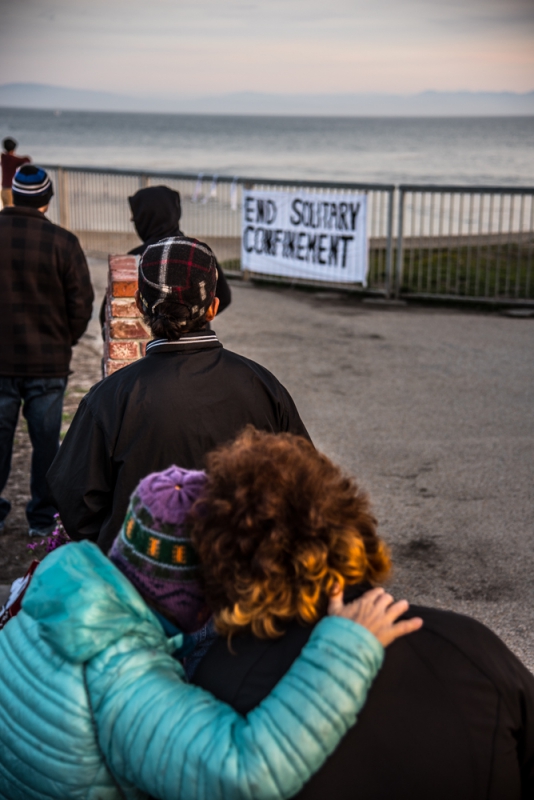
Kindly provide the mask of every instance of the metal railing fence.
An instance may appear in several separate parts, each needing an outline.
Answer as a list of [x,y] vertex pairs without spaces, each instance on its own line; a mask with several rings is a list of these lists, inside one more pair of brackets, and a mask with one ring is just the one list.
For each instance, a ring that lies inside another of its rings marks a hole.
[[[296,181],[169,172],[147,172],[101,168],[47,166],[56,189],[49,213],[51,219],[74,231],[87,252],[95,254],[126,252],[140,243],[131,221],[127,198],[143,187],[164,184],[180,192],[182,203],[181,227],[188,234],[209,242],[226,270],[240,270],[242,188],[298,190],[302,188],[320,194],[326,191],[365,193],[368,198],[369,269],[367,291],[397,297],[405,296],[534,303],[534,278],[532,274],[534,241],[534,187],[504,187],[444,186],[405,184],[397,188],[391,184]],[[357,287],[333,284],[337,289]]]
[[479,187],[400,185],[399,191],[396,259],[396,295],[433,296],[497,301],[502,300],[523,301],[534,300],[534,283],[532,274],[534,241],[534,189],[525,187]]

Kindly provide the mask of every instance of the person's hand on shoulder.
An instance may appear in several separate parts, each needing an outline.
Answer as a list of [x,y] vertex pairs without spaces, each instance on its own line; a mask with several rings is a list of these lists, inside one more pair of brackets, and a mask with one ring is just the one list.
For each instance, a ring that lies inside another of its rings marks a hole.
[[363,626],[368,630],[386,647],[398,638],[418,630],[423,626],[423,620],[417,617],[397,622],[398,618],[408,610],[410,604],[405,600],[395,602],[393,597],[382,588],[378,587],[369,591],[353,602],[344,605],[342,592],[340,588],[331,594],[328,609],[328,615],[345,617]]

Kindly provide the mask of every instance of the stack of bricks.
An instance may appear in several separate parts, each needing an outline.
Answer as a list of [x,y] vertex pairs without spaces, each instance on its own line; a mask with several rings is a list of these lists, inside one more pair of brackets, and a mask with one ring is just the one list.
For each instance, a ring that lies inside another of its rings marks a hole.
[[103,363],[103,373],[105,377],[135,361],[145,354],[146,343],[150,340],[151,336],[135,304],[134,296],[137,288],[137,260],[135,256],[109,256],[109,273],[106,300],[104,356]]

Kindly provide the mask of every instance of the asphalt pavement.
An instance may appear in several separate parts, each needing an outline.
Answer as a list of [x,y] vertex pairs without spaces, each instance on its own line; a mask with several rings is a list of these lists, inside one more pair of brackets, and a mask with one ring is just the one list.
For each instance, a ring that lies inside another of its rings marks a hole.
[[226,347],[250,357],[268,367],[290,391],[316,446],[349,471],[371,495],[382,535],[391,548],[395,567],[391,588],[396,597],[472,615],[494,629],[533,671],[534,666],[534,318],[507,318],[496,313],[412,306],[385,308],[335,295],[233,283],[233,303],[213,326]]

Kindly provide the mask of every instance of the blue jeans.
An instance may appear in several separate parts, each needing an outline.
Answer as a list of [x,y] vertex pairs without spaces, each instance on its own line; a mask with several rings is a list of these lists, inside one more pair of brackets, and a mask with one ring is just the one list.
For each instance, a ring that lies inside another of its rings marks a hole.
[[[14,436],[21,404],[23,404],[23,415],[26,419],[33,450],[31,465],[31,499],[26,508],[26,514],[30,527],[39,528],[46,528],[52,525],[56,511],[52,503],[46,481],[46,474],[59,448],[59,440],[62,418],[63,398],[67,383],[67,378],[21,378],[0,376],[0,493],[4,490],[10,471]],[[11,508],[10,502],[0,496],[0,522],[6,518]]]

